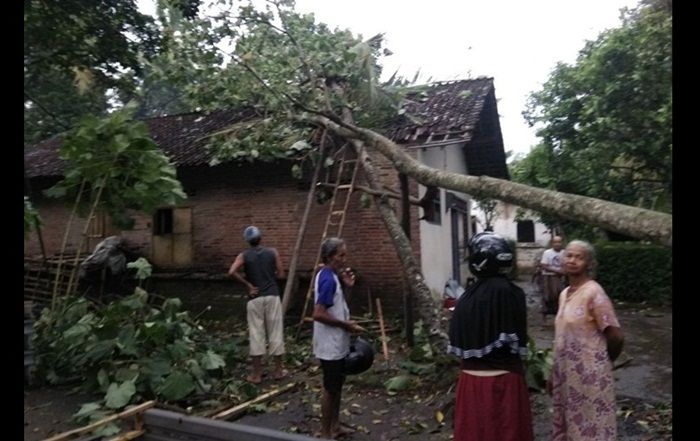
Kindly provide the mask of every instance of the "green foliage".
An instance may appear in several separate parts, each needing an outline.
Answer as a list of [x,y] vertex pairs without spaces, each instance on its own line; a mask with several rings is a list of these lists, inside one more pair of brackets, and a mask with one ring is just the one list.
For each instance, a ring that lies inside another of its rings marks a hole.
[[397,392],[404,391],[408,389],[413,385],[413,381],[411,376],[407,375],[398,375],[400,376],[393,377],[386,381],[384,385],[386,389],[390,394],[394,394]]
[[[367,39],[353,35],[349,30],[329,29],[324,23],[317,23],[313,14],[301,14],[294,11],[294,2],[287,0],[268,2],[262,7],[223,0],[222,7],[238,10],[234,13],[202,16],[187,22],[171,22],[164,30],[166,37],[165,50],[149,63],[149,81],[159,82],[182,92],[178,99],[188,106],[206,111],[224,108],[246,108],[251,117],[210,138],[210,147],[216,154],[214,163],[230,159],[249,160],[271,160],[296,156],[300,140],[311,141],[311,128],[303,119],[318,112],[339,120],[346,109],[350,109],[357,124],[377,128],[406,110],[402,108],[406,85],[404,80],[393,78],[389,83],[379,86],[378,79],[382,71],[377,59],[391,53],[382,47],[383,39],[380,34]],[[222,47],[232,48],[223,52]]]
[[135,261],[127,263],[127,268],[132,269],[136,269],[137,271],[135,277],[140,281],[144,280],[151,276],[152,271],[152,267],[148,260],[142,257],[140,257]]
[[435,363],[422,364],[416,363],[412,361],[404,361],[399,363],[399,367],[405,370],[414,375],[421,375],[433,373],[435,372]]
[[86,405],[76,417],[80,418],[105,409],[120,409],[128,404],[148,399],[175,401],[206,392],[219,382],[226,363],[213,343],[208,342],[204,329],[190,320],[187,312],[180,312],[180,299],[167,299],[159,308],[148,303],[148,294],[138,287],[134,294],[96,309],[84,298],[67,298],[62,308],[45,309],[35,326],[35,344],[38,361],[37,371],[38,377],[55,384],[79,381],[84,391],[104,393],[103,402]]
[[25,241],[32,229],[36,227],[41,227],[42,223],[41,219],[38,212],[31,202],[30,202],[28,197],[24,195],[24,233]]
[[474,197],[477,206],[484,214],[485,225],[484,228],[491,231],[493,230],[493,222],[497,219],[500,214],[500,210],[498,208],[498,200],[493,199],[489,198],[482,198]]
[[525,115],[531,125],[538,125],[542,143],[514,164],[512,178],[518,182],[666,212],[671,212],[672,153],[671,36],[672,22],[669,10],[643,5],[637,9],[625,12],[622,26],[602,33],[595,41],[588,42],[573,65],[559,63],[541,90],[531,95]]
[[156,51],[159,44],[158,33],[152,18],[140,13],[135,1],[129,0],[100,0],[88,2],[72,0],[27,0],[24,9],[24,81],[25,103],[25,141],[30,144],[70,128],[85,114],[102,114],[108,109],[108,90],[132,90],[136,83],[134,76],[140,72],[139,54],[149,57]]
[[[149,108],[170,109],[177,108],[168,84],[156,83],[144,79],[146,62],[159,53],[167,38],[153,17],[139,13],[137,1],[129,0],[96,0],[88,2],[75,0],[26,0],[24,4],[24,56],[25,144],[32,144],[73,127],[85,114],[103,115],[118,102],[125,103],[137,96],[141,96],[143,114]],[[162,21],[166,15],[185,21],[195,16],[199,8],[200,0],[157,1]],[[138,86],[143,93],[136,92]]]
[[535,344],[534,340],[530,338],[527,345],[528,351],[528,356],[524,362],[525,368],[526,380],[528,388],[541,392],[545,389],[547,382],[549,378],[553,362],[553,352],[551,348],[543,349],[538,349]]
[[618,300],[634,302],[646,302],[656,305],[670,303],[672,295],[672,256],[670,248],[632,242],[601,242],[596,245],[598,268],[596,278],[611,298]]
[[69,133],[60,149],[60,157],[68,161],[64,179],[46,191],[47,196],[66,197],[73,201],[82,186],[86,196],[81,199],[92,205],[97,203],[97,209],[108,213],[116,225],[127,229],[134,223],[126,210],[133,209],[152,213],[159,205],[176,205],[186,198],[181,185],[176,178],[175,167],[148,135],[147,126],[142,122],[135,122],[132,115],[133,109],[128,107],[102,119],[91,116],[85,117],[81,124]]
[[360,196],[360,206],[363,208],[370,208],[372,204],[373,198],[368,194],[363,192]]

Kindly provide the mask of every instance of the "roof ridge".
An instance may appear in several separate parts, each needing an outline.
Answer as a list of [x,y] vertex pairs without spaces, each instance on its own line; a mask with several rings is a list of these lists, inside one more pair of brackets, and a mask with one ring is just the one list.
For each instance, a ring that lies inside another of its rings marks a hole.
[[483,81],[487,80],[493,81],[495,77],[483,76],[479,76],[481,77],[473,78],[458,79],[450,80],[439,80],[426,83],[422,86],[445,85],[470,82]]

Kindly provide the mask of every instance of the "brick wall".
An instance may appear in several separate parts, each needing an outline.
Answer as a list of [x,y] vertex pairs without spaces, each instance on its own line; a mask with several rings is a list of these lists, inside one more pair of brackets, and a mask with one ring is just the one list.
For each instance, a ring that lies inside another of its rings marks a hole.
[[[289,163],[272,164],[250,164],[179,168],[178,175],[189,197],[184,204],[192,208],[193,240],[193,268],[204,268],[216,273],[224,273],[239,252],[247,247],[242,237],[242,230],[248,225],[255,224],[263,233],[263,245],[277,247],[284,265],[288,269],[304,210],[308,191],[292,178]],[[382,298],[383,307],[389,315],[402,310],[402,271],[394,247],[374,204],[367,209],[360,206],[361,191],[352,195],[343,236],[347,240],[349,264],[357,270],[361,278],[355,289],[355,299],[351,305],[354,314],[366,309],[367,289],[371,290],[372,296]],[[44,222],[43,238],[49,254],[58,253],[70,210],[61,202],[38,198],[37,205]],[[313,267],[330,202],[321,205],[314,200],[298,266],[301,276],[308,275]],[[144,256],[150,255],[151,216],[137,215],[134,230],[121,233],[131,247],[138,248]],[[398,175],[386,159],[374,156],[372,161],[380,171],[387,186],[399,192]],[[420,252],[419,247],[418,208],[411,207],[412,242],[417,259]],[[68,249],[76,249],[84,222],[78,219],[72,227]],[[26,244],[27,255],[40,252],[34,233]],[[413,196],[417,196],[417,184],[411,180],[410,187]],[[302,283],[298,298],[302,298],[306,292]],[[399,206],[398,200],[391,200],[398,214]],[[359,184],[365,185],[364,178]]]

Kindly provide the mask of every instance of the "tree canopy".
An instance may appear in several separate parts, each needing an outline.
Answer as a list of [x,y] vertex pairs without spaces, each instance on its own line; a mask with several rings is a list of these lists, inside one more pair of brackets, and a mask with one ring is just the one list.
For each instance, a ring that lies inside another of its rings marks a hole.
[[[86,114],[103,115],[115,102],[131,96],[143,77],[143,60],[148,60],[158,53],[162,44],[159,25],[153,17],[140,13],[135,0],[100,0],[87,2],[76,0],[29,0],[24,2],[24,83],[25,143],[30,144],[71,128]],[[192,17],[198,10],[199,0],[160,1],[160,8],[172,8],[185,17]]]
[[578,194],[671,213],[672,176],[671,2],[643,2],[637,9],[623,11],[621,27],[602,32],[596,40],[587,42],[574,64],[558,63],[541,90],[531,95],[524,115],[531,125],[539,125],[538,135],[542,140],[528,155],[512,164],[511,175],[518,182],[559,191]]

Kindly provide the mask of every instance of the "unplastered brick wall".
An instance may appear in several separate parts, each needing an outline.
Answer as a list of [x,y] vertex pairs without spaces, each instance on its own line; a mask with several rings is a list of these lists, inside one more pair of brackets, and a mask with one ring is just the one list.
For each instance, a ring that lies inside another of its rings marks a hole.
[[[277,164],[215,167],[204,170],[181,170],[181,178],[189,197],[188,202],[192,207],[194,257],[197,264],[226,270],[237,254],[247,247],[242,237],[242,230],[253,223],[263,231],[263,244],[277,248],[286,269],[289,265],[305,207],[308,189],[300,187],[299,182],[292,178],[289,163]],[[348,264],[357,269],[362,278],[363,292],[369,287],[374,297],[386,298],[387,308],[400,310],[402,292],[401,267],[392,242],[375,206],[363,208],[360,203],[361,192],[357,191],[352,195],[343,233],[348,245]],[[298,263],[298,271],[303,276],[308,276],[312,270],[331,203],[318,204],[314,199]],[[390,164],[376,160],[388,187],[398,191],[398,176]],[[419,256],[418,223],[418,208],[411,209],[412,225],[412,240],[416,256]],[[413,194],[417,194],[417,184],[411,183]],[[332,236],[338,227],[330,226],[329,232]],[[398,211],[398,202],[391,201]]]
[[[237,254],[247,247],[242,237],[243,228],[253,223],[263,231],[263,245],[277,247],[285,268],[289,268],[309,190],[291,176],[291,162],[271,163],[192,167],[178,169],[178,175],[188,196],[184,204],[192,209],[192,224],[193,268],[205,268],[211,272],[225,273]],[[387,313],[396,313],[402,309],[402,270],[392,241],[380,217],[374,202],[367,209],[360,205],[361,192],[356,190],[351,197],[343,233],[348,245],[348,264],[358,271],[362,282],[357,288],[365,298],[367,289],[371,290],[373,298],[380,297]],[[319,204],[314,199],[298,264],[299,273],[307,278],[313,268],[330,203]],[[37,204],[44,222],[43,238],[49,255],[58,252],[70,212],[63,202],[43,199]],[[135,215],[135,230],[121,232],[130,247],[138,249],[145,257],[151,256],[152,216]],[[373,163],[381,175],[386,188],[398,192],[399,188],[398,174],[385,158],[373,155]],[[419,259],[419,209],[411,206],[411,237],[415,258]],[[69,248],[77,246],[85,220],[75,219],[69,238]],[[36,237],[30,237],[26,249],[28,253],[39,253]],[[409,178],[411,195],[417,197],[417,184]],[[389,199],[400,220],[398,199]],[[359,185],[366,185],[360,171]],[[334,234],[336,227],[331,227],[330,234]]]
[[[40,233],[46,251],[48,255],[53,255],[61,251],[61,245],[69,223],[70,211],[65,202],[59,200],[43,197],[36,191],[37,195],[33,198],[33,204],[37,209],[42,220],[42,227]],[[84,226],[84,221],[77,216],[70,225],[66,250],[73,252],[77,249]],[[41,249],[39,239],[39,235],[36,231],[32,230],[25,242],[25,255],[37,257],[41,254]]]

